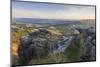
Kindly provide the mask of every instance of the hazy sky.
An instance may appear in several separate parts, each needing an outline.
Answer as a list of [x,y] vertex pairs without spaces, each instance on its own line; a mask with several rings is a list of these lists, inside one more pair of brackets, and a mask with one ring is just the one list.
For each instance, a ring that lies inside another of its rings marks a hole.
[[93,6],[86,6],[72,5],[53,4],[39,3],[24,2],[19,2],[13,1],[12,4],[12,17],[21,18],[43,18],[47,19],[45,18],[50,19],[95,19],[95,7]]

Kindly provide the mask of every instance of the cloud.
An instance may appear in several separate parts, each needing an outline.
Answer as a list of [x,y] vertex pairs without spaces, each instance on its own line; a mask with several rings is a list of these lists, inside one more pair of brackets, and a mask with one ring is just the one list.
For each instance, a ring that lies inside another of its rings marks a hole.
[[95,17],[95,9],[91,8],[80,8],[82,9],[76,8],[72,8],[65,10],[61,10],[53,11],[55,10],[49,11],[43,11],[45,10],[41,11],[43,10],[38,11],[34,9],[32,10],[22,9],[16,8],[12,8],[12,17],[25,18],[42,18],[46,19],[44,18],[53,19],[94,19]]
[[41,18],[56,19],[88,19],[95,18],[95,7],[93,6],[89,6],[75,5],[71,5],[57,4],[52,4],[40,3],[36,3],[22,2],[18,2],[14,1],[13,3],[12,1],[12,17],[25,18]]

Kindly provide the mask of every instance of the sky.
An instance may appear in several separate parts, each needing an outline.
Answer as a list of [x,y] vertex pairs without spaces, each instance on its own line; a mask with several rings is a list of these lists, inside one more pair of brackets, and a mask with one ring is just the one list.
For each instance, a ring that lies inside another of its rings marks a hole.
[[24,2],[12,1],[12,17],[15,18],[34,18],[49,19],[95,19],[95,6],[89,6],[75,5],[61,4],[47,3],[43,3],[29,2]]

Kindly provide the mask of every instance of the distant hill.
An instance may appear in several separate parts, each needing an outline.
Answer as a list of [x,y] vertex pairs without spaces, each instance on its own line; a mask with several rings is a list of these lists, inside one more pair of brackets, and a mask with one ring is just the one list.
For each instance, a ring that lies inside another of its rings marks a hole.
[[81,23],[83,23],[87,25],[92,26],[94,27],[96,24],[95,19],[88,19],[86,20],[81,20]]
[[45,19],[31,18],[14,18],[13,21],[15,22],[16,20],[16,23],[27,23],[40,24],[50,24],[54,25],[65,24],[69,24],[67,25],[72,24],[76,24],[74,25],[78,24],[82,24],[84,22],[85,23],[89,23],[93,22],[94,24],[94,20],[92,19],[87,20],[89,19],[86,20],[70,20],[66,19],[68,20],[58,19]]
[[69,24],[74,22],[75,23],[80,23],[80,21],[76,20],[78,21],[74,20],[67,20],[55,19],[43,19],[31,18],[15,18],[12,20],[17,22],[24,23],[30,23],[43,24],[62,24],[69,23]]

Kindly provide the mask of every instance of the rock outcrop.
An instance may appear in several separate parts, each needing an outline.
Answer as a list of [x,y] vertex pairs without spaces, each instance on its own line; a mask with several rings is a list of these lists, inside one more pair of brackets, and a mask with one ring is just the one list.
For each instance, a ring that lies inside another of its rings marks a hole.
[[81,60],[84,61],[89,61],[96,60],[96,36],[95,29],[94,28],[90,28],[86,30],[83,31],[85,32],[82,32],[84,40],[84,47],[82,51]]
[[20,45],[18,49],[18,53],[19,59],[18,64],[21,65],[29,63],[30,60],[34,58],[35,59],[40,59],[40,58],[48,55],[49,47],[49,42],[50,32],[48,30],[44,29],[37,29],[39,30],[31,33],[28,33],[30,34],[26,36],[22,36],[20,39]]

